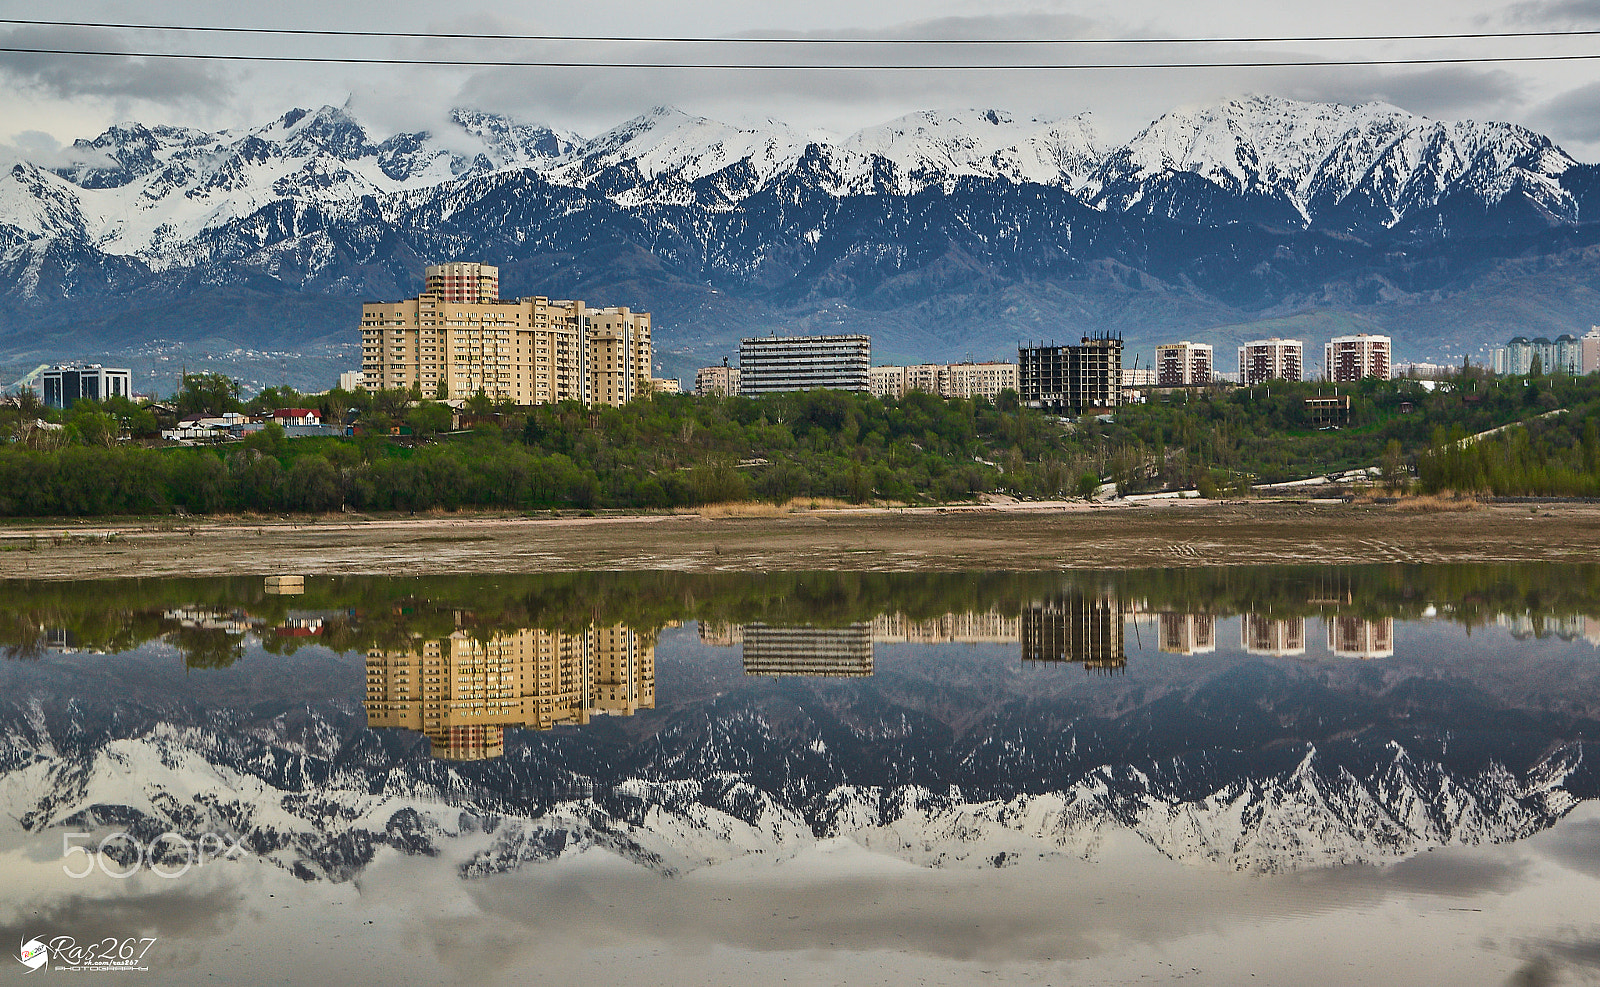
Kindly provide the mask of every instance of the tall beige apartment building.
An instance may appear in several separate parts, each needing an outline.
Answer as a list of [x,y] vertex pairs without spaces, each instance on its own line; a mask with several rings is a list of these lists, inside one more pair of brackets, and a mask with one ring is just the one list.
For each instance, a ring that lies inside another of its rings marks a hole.
[[450,399],[469,398],[481,389],[489,396],[524,406],[572,400],[589,405],[618,406],[648,391],[652,362],[651,315],[621,307],[592,308],[581,300],[554,300],[540,295],[511,302],[498,300],[498,268],[460,261],[426,268],[425,289],[416,299],[363,304],[361,386],[369,390],[419,387],[426,396],[441,394]]

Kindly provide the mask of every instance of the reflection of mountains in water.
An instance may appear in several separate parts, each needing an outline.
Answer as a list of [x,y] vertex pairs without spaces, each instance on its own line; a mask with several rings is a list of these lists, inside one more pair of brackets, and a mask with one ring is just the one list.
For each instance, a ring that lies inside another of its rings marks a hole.
[[[1319,675],[1254,662],[1200,677],[1174,692],[1122,679],[1103,683],[1120,697],[1104,708],[1030,674],[995,693],[997,678],[976,657],[857,682],[797,681],[777,693],[734,678],[703,698],[635,720],[600,719],[584,730],[527,731],[495,758],[421,758],[401,730],[364,730],[374,702],[299,704],[290,699],[251,696],[245,709],[217,709],[155,697],[149,708],[112,690],[44,707],[18,691],[1,700],[3,809],[25,829],[116,827],[148,841],[160,832],[243,834],[245,846],[306,878],[351,878],[383,848],[435,856],[459,838],[481,845],[461,872],[481,875],[598,846],[664,873],[755,853],[788,854],[819,837],[843,837],[920,863],[976,863],[1051,852],[1093,857],[1114,833],[1128,832],[1170,857],[1233,869],[1270,871],[1400,859],[1431,846],[1512,841],[1543,830],[1600,788],[1600,748],[1567,738],[1591,734],[1595,721],[1513,707],[1484,717],[1486,695],[1467,682],[1421,676],[1380,695],[1357,688],[1332,692]],[[519,664],[500,660],[537,642],[452,640],[407,654],[412,686],[432,667],[471,671],[457,701],[490,695],[490,668],[503,678]],[[544,722],[580,722],[582,698],[569,690],[567,721],[554,697]],[[381,683],[396,692],[400,684],[385,655]]]
[[655,706],[654,645],[626,626],[615,625],[570,632],[525,628],[480,639],[461,629],[442,639],[417,641],[410,649],[371,649],[366,661],[366,706],[369,728],[398,728],[421,733],[429,739],[434,757],[455,760],[494,758],[504,754],[504,730],[507,726],[547,730],[559,724],[587,724],[593,714],[631,716],[636,710]]

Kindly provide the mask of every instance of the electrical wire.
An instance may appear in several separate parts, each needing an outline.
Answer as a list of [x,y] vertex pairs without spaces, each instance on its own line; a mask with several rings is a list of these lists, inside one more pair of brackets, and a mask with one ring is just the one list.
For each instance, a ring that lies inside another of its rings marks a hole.
[[431,39],[590,43],[785,45],[828,45],[1009,46],[1219,44],[1369,43],[1423,41],[1464,41],[1581,38],[1600,36],[1600,28],[1540,31],[1440,33],[1380,35],[1247,36],[1090,38],[902,38],[736,37],[585,35],[534,35],[320,29],[138,24],[134,23],[0,18],[0,25],[248,35],[427,40]]
[[488,59],[443,59],[120,51],[13,46],[0,46],[0,53],[42,55],[247,62],[430,67],[509,68],[578,68],[800,71],[1047,71],[1305,67],[1406,66],[1560,62],[1600,60],[1600,52],[1532,55],[1395,58],[1302,59],[1165,62],[1033,62],[911,64],[897,63],[849,63],[709,62],[624,60]]

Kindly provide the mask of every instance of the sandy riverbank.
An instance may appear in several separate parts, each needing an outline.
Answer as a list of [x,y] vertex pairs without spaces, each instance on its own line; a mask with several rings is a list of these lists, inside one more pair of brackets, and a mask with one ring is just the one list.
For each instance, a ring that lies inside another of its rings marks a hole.
[[814,511],[755,517],[682,515],[551,519],[458,515],[394,519],[329,518],[290,520],[195,519],[182,521],[14,523],[0,529],[0,578],[90,578],[208,574],[299,573],[398,574],[664,569],[691,571],[1056,569],[1264,563],[1600,561],[1600,506],[1581,504],[1492,506],[1464,512],[1407,512],[1393,507],[1295,503],[1190,503],[1027,505],[950,509]]

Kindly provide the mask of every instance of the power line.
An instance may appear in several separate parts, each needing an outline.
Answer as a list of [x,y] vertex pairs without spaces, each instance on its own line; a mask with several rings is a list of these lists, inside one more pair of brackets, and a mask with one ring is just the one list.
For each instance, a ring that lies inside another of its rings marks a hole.
[[800,36],[716,37],[691,36],[562,35],[542,34],[533,35],[242,27],[206,25],[166,25],[108,22],[0,18],[0,25],[270,36],[291,36],[380,39],[510,41],[584,43],[788,45],[1040,46],[1353,43],[1583,38],[1600,36],[1600,29],[1371,35],[1241,36],[1086,38],[827,38]]
[[1561,62],[1600,60],[1600,52],[1532,55],[1395,58],[1306,59],[1163,62],[1027,62],[918,64],[882,63],[679,62],[634,60],[446,59],[116,51],[15,46],[0,46],[0,53],[69,56],[249,62],[432,67],[525,68],[609,68],[789,71],[1042,71],[1233,68],[1399,66]]

